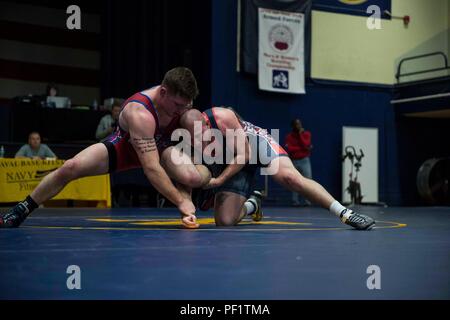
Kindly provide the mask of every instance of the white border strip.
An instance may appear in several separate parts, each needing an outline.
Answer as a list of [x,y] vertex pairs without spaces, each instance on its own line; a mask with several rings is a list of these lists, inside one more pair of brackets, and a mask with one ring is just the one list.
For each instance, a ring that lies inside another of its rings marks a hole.
[[446,93],[438,94],[425,96],[410,98],[394,100],[391,100],[390,104],[399,104],[409,102],[426,100],[431,99],[435,99],[439,98],[446,97],[450,96],[450,92]]

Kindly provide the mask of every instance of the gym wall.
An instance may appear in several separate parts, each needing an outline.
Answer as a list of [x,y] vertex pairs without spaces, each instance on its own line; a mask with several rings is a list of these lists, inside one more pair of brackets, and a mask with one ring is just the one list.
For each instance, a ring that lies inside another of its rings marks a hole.
[[67,7],[72,3],[68,1],[50,1],[23,0],[19,1],[0,1],[0,105],[8,104],[10,99],[16,96],[32,94],[44,94],[48,83],[53,82],[58,85],[60,95],[70,97],[73,104],[90,105],[96,99],[100,98],[100,45],[100,6],[96,3],[91,3],[80,1],[76,2],[82,7],[82,29],[73,31],[66,28],[66,20],[69,16],[66,12]]
[[[347,15],[313,11],[312,30],[312,78],[306,84],[307,95],[290,95],[259,91],[256,77],[236,72],[237,1],[218,0],[212,2],[211,100],[214,105],[226,104],[234,107],[248,120],[268,129],[279,128],[281,145],[285,136],[290,130],[289,123],[294,116],[301,118],[306,128],[311,131],[314,148],[311,158],[313,178],[320,183],[336,198],[340,199],[342,189],[341,182],[342,126],[378,127],[379,131],[379,200],[390,205],[406,205],[421,204],[415,186],[415,175],[422,162],[435,154],[440,147],[439,140],[426,135],[447,125],[425,122],[420,135],[415,129],[419,124],[400,124],[390,103],[396,63],[401,56],[418,53],[421,46],[434,50],[438,48],[448,50],[448,40],[443,44],[437,40],[442,32],[448,37],[448,18],[441,14],[449,11],[447,1],[392,0],[392,10],[395,15],[411,15],[411,23],[406,30],[401,20],[382,20],[383,30],[369,31],[366,27],[365,18]],[[290,204],[290,194],[275,184],[270,183],[270,196],[274,204]],[[421,149],[414,149],[414,141],[408,140],[414,130]]]
[[[409,56],[424,54],[436,51],[441,51],[449,55],[449,29],[450,5],[448,0],[435,0],[431,1],[415,0],[392,0],[392,14],[398,16],[410,15],[411,19],[409,26],[405,28],[401,20],[394,19],[390,20],[382,19],[381,24],[382,30],[369,30],[366,26],[367,18],[363,17],[317,11],[313,11],[312,18],[312,78],[386,84],[395,84],[395,72],[400,59]],[[412,64],[404,64],[408,71],[413,71],[429,69],[442,63],[442,58],[436,57],[416,61]],[[434,77],[445,74],[438,72],[419,78]],[[418,76],[402,79],[407,80],[417,79]]]

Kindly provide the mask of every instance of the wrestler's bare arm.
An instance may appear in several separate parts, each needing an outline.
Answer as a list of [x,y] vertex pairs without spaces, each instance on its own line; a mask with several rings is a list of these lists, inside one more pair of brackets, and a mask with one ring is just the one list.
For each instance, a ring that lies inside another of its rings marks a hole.
[[165,197],[179,208],[183,215],[194,214],[196,209],[187,205],[180,207],[185,200],[179,191],[173,184],[165,171],[160,164],[160,159],[154,137],[156,126],[156,122],[152,115],[141,105],[136,105],[132,108],[128,108],[124,114],[123,119],[127,126],[130,134],[130,142],[133,146],[138,156],[146,176],[154,187]]
[[227,165],[227,166],[217,179],[222,183],[226,181],[242,169],[250,158],[250,146],[248,140],[238,119],[233,111],[225,108],[215,108],[215,114],[218,126],[222,133],[226,136],[226,129],[231,129],[235,134],[234,139],[226,139],[227,147],[229,150],[233,150],[235,155],[231,163]]

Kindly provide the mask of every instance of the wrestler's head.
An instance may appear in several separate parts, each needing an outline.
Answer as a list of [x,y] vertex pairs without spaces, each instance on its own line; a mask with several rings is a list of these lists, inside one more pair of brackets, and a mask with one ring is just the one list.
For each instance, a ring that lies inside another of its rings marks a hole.
[[162,110],[170,116],[180,115],[192,107],[193,100],[197,97],[198,91],[196,79],[190,69],[182,67],[178,67],[168,71],[165,75],[158,93],[158,105],[162,107]]
[[41,142],[41,137],[39,133],[35,131],[34,131],[30,133],[28,139],[28,143],[33,150],[37,150],[40,148]]
[[[199,110],[195,109],[190,109],[184,113],[180,119],[180,127],[185,129],[189,131],[192,140],[192,144],[194,144],[194,141],[203,141],[202,138],[203,134],[211,128],[206,121],[203,115]],[[201,129],[194,130],[196,127]]]

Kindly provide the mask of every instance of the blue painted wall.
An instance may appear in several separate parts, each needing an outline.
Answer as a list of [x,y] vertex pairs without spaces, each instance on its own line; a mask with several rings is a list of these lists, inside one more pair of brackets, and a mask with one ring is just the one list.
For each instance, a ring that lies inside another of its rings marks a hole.
[[[246,119],[268,129],[279,128],[281,141],[290,130],[290,120],[295,117],[300,117],[305,127],[312,132],[314,149],[311,158],[312,162],[313,178],[320,183],[339,200],[341,196],[341,165],[342,126],[354,126],[377,127],[379,131],[379,169],[380,177],[379,182],[380,200],[392,205],[399,204],[403,201],[401,196],[398,169],[395,115],[389,102],[391,98],[391,88],[360,86],[338,83],[327,84],[308,81],[305,95],[294,95],[271,93],[258,90],[256,77],[236,72],[236,34],[237,10],[235,1],[220,1],[213,1],[212,14],[212,35],[211,98],[214,105],[231,105]],[[278,203],[289,203],[290,194],[272,183],[270,187],[271,197]]]

